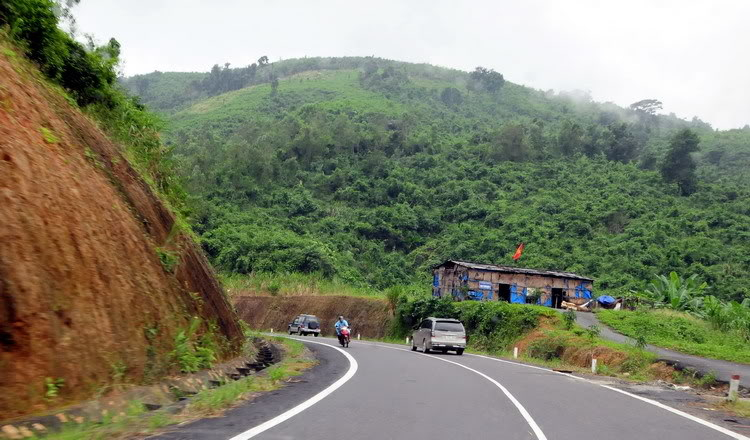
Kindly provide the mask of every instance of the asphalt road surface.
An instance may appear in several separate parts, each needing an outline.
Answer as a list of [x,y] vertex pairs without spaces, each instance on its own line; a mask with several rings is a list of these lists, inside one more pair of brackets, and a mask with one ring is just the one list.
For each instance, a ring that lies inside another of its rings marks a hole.
[[303,381],[291,384],[230,411],[223,417],[199,420],[156,438],[163,440],[230,439],[234,440],[257,439],[410,439],[538,439],[561,440],[603,439],[711,440],[748,438],[722,427],[651,400],[586,380],[540,368],[475,355],[425,354],[412,352],[405,346],[355,341],[346,349],[337,348],[336,340],[324,338],[302,338],[322,362],[302,377]]

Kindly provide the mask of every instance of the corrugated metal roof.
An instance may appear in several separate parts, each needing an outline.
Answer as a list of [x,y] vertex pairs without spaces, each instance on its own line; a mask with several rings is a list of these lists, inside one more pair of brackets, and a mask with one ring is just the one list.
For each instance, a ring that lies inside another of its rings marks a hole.
[[449,260],[434,267],[439,267],[444,265],[447,263],[451,263],[462,266],[479,270],[483,270],[507,273],[515,273],[533,275],[549,276],[563,278],[576,279],[590,281],[595,281],[591,278],[585,277],[569,272],[567,272],[521,268],[516,267],[474,263],[454,260]]

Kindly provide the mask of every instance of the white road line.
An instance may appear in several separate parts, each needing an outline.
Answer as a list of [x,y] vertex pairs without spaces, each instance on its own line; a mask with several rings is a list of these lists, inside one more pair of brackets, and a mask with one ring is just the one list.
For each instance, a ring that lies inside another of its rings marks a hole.
[[[499,388],[514,405],[532,429],[538,440],[547,440],[547,438],[540,428],[528,412],[518,400],[501,384],[492,378],[479,371],[459,363],[439,357],[422,354],[429,357],[429,358],[447,362],[468,370],[484,378],[492,383]],[[385,346],[386,345],[373,344],[381,347],[395,350],[408,351],[407,349]]]
[[[511,364],[544,371],[559,374],[568,375],[570,374],[562,373],[552,370],[548,368],[535,366],[506,360],[482,355],[472,354],[465,354],[468,356],[483,358],[499,362]],[[570,375],[570,376],[575,378],[582,379],[578,377]]]
[[304,402],[277,416],[267,421],[229,439],[230,440],[247,440],[283,422],[309,408],[329,395],[339,388],[352,378],[358,369],[358,364],[354,357],[342,349],[326,343],[309,340],[305,340],[305,342],[328,346],[342,353],[348,360],[350,364],[349,370],[339,379],[328,387]]
[[748,437],[699,418],[690,414],[684,412],[663,404],[657,401],[642,397],[623,390],[606,385],[600,384],[596,384],[611,390],[634,398],[656,406],[710,428],[720,432],[726,435],[739,440],[748,440]]
[[642,401],[658,407],[717,431],[738,440],[750,440],[750,438],[741,434],[735,432],[728,429],[687,413],[654,400],[646,398],[611,386],[605,385],[589,379],[572,375],[573,374],[559,372],[544,368],[496,358],[480,355],[472,355],[471,356],[478,357],[498,362],[551,372],[587,382],[625,395]]

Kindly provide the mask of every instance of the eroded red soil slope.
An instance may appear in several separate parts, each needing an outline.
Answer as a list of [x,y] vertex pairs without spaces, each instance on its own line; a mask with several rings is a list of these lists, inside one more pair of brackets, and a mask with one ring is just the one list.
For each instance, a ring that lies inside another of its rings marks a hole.
[[[151,380],[170,371],[168,352],[173,348],[174,335],[193,315],[216,322],[219,333],[227,339],[226,355],[236,347],[241,333],[234,314],[200,249],[183,233],[174,231],[174,216],[122,156],[120,147],[108,139],[95,125],[46,84],[34,69],[5,50],[0,52],[0,419],[20,415],[94,395],[116,380],[139,382]],[[170,249],[179,255],[179,265],[170,274],[157,257],[157,248]],[[45,399],[45,378],[63,379],[60,399]]]

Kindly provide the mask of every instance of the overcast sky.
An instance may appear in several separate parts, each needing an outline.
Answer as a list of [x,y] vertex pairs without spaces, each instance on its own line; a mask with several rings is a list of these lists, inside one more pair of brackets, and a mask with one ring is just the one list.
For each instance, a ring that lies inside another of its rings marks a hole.
[[373,55],[398,60],[427,63],[468,70],[480,65],[500,71],[507,80],[543,90],[589,90],[596,101],[612,101],[624,106],[644,98],[657,98],[664,102],[664,112],[687,118],[697,116],[717,128],[737,128],[750,122],[750,0],[570,0],[459,1],[423,0],[379,1],[271,0],[263,1],[237,0],[84,0],[74,9],[80,33],[92,33],[100,42],[114,36],[122,45],[125,75],[162,71],[206,71],[214,64],[228,62],[237,67],[248,65],[264,54],[273,60],[307,56]]

